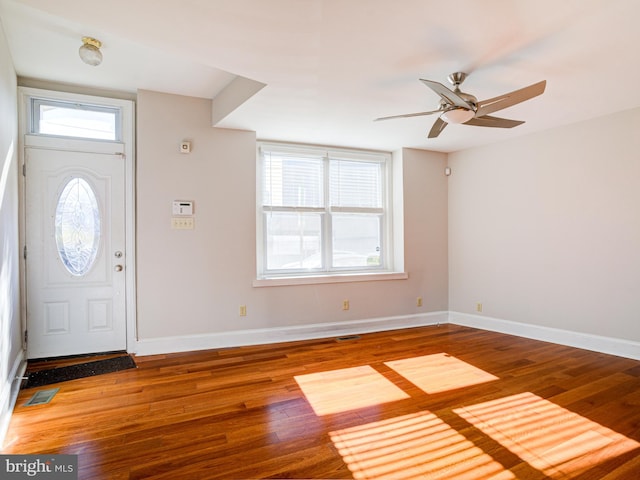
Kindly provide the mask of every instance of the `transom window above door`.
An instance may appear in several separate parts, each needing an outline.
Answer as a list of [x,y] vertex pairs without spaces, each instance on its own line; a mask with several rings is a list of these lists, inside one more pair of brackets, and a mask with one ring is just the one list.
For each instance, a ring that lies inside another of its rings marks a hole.
[[110,141],[121,141],[122,137],[121,130],[121,108],[53,100],[32,97],[31,101],[30,116],[30,133],[34,134],[86,139]]

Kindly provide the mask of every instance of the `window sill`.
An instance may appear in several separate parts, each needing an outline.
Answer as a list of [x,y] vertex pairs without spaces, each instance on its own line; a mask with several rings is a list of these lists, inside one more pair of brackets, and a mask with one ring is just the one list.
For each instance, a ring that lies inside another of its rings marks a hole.
[[336,283],[361,282],[396,280],[405,280],[409,278],[408,272],[387,272],[385,273],[349,274],[338,274],[309,276],[287,277],[276,277],[253,280],[253,287],[262,287],[285,286]]

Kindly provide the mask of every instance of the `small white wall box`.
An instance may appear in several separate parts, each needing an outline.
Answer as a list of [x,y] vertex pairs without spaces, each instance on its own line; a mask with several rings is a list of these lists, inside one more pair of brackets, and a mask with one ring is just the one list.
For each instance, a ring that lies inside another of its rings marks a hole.
[[193,216],[193,201],[185,201],[175,200],[172,204],[172,214],[175,216]]
[[189,141],[182,141],[180,144],[180,152],[183,153],[190,153],[191,151],[191,142]]

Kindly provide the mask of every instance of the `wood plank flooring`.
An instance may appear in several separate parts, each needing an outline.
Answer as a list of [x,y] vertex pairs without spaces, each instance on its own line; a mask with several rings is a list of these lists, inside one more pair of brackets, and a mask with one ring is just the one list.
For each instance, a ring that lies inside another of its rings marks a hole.
[[361,335],[359,339],[344,341],[329,339],[143,357],[136,357],[137,369],[55,384],[61,388],[49,405],[22,406],[38,389],[21,390],[2,453],[55,453],[78,454],[80,479],[253,479],[258,478],[455,479],[640,479],[640,362],[577,349],[453,325],[444,325]]

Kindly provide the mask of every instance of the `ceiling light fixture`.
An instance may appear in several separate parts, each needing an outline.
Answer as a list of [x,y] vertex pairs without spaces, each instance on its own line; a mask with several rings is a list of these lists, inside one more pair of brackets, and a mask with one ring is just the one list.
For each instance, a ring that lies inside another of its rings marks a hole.
[[475,112],[473,110],[462,108],[456,108],[445,111],[443,114],[442,112],[441,118],[448,123],[457,124],[461,124],[466,122],[470,120],[475,116]]
[[102,60],[102,54],[100,50],[102,43],[98,40],[91,37],[82,37],[83,45],[79,49],[79,55],[82,61],[87,64],[93,66],[97,66],[101,64]]

